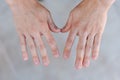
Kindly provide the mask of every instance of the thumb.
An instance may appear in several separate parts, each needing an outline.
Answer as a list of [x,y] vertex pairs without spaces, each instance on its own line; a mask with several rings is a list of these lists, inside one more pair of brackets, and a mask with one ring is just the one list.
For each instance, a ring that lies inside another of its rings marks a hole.
[[68,32],[71,27],[72,20],[72,16],[69,16],[68,20],[64,27],[63,28],[62,30],[61,28],[61,32],[64,32],[62,33],[67,32]]
[[56,26],[53,20],[51,14],[48,18],[48,23],[49,27],[52,32],[57,32],[55,33],[60,32],[61,29]]

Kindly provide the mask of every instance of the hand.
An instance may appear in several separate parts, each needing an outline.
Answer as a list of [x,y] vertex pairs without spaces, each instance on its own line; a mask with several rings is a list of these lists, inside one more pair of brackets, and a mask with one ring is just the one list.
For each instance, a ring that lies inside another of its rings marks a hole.
[[92,59],[96,60],[98,56],[99,52],[100,44],[102,36],[105,26],[107,18],[107,13],[108,9],[107,7],[103,7],[102,3],[98,2],[98,0],[92,0],[94,1],[88,0],[83,0],[83,2],[82,2],[74,8],[71,12],[68,20],[65,26],[61,31],[64,32],[70,31],[65,47],[63,55],[65,59],[69,58],[71,49],[72,46],[76,36],[80,37],[79,38],[78,44],[76,50],[77,48],[77,51],[75,65],[76,68],[79,69],[83,67],[88,67],[90,63],[90,58],[92,54]]
[[15,4],[11,6],[11,9],[13,13],[15,22],[16,24],[16,28],[20,38],[20,40],[22,51],[23,58],[24,60],[28,60],[28,50],[26,49],[27,43],[29,47],[33,58],[33,60],[35,64],[39,64],[40,63],[40,59],[39,58],[36,50],[38,49],[36,48],[39,48],[41,52],[42,61],[45,66],[47,66],[49,63],[49,61],[46,49],[42,39],[43,34],[46,38],[50,47],[51,47],[53,54],[56,57],[60,56],[59,55],[58,49],[55,41],[51,33],[51,31],[56,32],[60,32],[60,29],[57,28],[52,19],[49,11],[35,0],[16,0],[16,3]]

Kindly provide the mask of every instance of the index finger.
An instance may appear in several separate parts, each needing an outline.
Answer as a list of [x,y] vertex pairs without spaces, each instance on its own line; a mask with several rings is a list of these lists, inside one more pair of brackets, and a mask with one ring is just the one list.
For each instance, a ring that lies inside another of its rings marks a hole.
[[76,36],[77,32],[76,30],[71,30],[69,34],[68,38],[66,42],[66,45],[65,46],[63,55],[65,59],[69,58],[72,46]]

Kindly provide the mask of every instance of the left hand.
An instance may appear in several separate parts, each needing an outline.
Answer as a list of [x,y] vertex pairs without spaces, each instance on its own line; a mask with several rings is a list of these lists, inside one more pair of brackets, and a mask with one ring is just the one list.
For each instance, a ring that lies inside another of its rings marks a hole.
[[92,1],[88,0],[83,0],[83,2],[82,2],[74,8],[71,12],[67,23],[63,29],[60,31],[65,32],[70,31],[66,44],[64,51],[64,58],[69,58],[71,49],[72,46],[75,38],[77,35],[79,38],[79,40],[77,48],[77,52],[75,64],[76,68],[79,69],[83,67],[88,67],[90,63],[90,58],[92,54],[92,58],[95,60],[97,59],[99,52],[100,44],[103,32],[104,32],[105,24],[106,24],[108,8],[105,7],[96,0]]

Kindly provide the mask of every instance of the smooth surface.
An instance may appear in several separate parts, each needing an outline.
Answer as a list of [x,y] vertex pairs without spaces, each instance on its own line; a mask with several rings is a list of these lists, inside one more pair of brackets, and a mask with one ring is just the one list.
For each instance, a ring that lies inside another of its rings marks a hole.
[[[99,59],[96,61],[92,61],[90,67],[85,69],[84,67],[83,69],[78,71],[74,68],[74,64],[76,52],[77,38],[73,47],[72,52],[71,58],[67,61],[62,58],[62,53],[64,46],[68,33],[62,34],[61,33],[57,34],[53,34],[56,40],[59,47],[59,49],[61,53],[61,57],[57,59],[53,58],[53,57],[49,48],[47,46],[51,64],[47,67],[42,66],[44,65],[34,66],[34,65],[31,58],[31,54],[29,54],[29,61],[25,62],[23,62],[21,55],[21,53],[18,36],[14,25],[12,14],[10,10],[4,1],[5,0],[0,0],[0,80],[120,80],[120,32],[120,0],[117,0],[110,10],[108,15],[108,19],[105,31],[103,36],[100,54]],[[75,6],[81,1],[77,0],[63,0],[65,1],[57,0],[46,0],[42,2],[51,12],[54,20],[56,24],[57,25],[62,28],[66,22],[67,19],[70,11]]]

